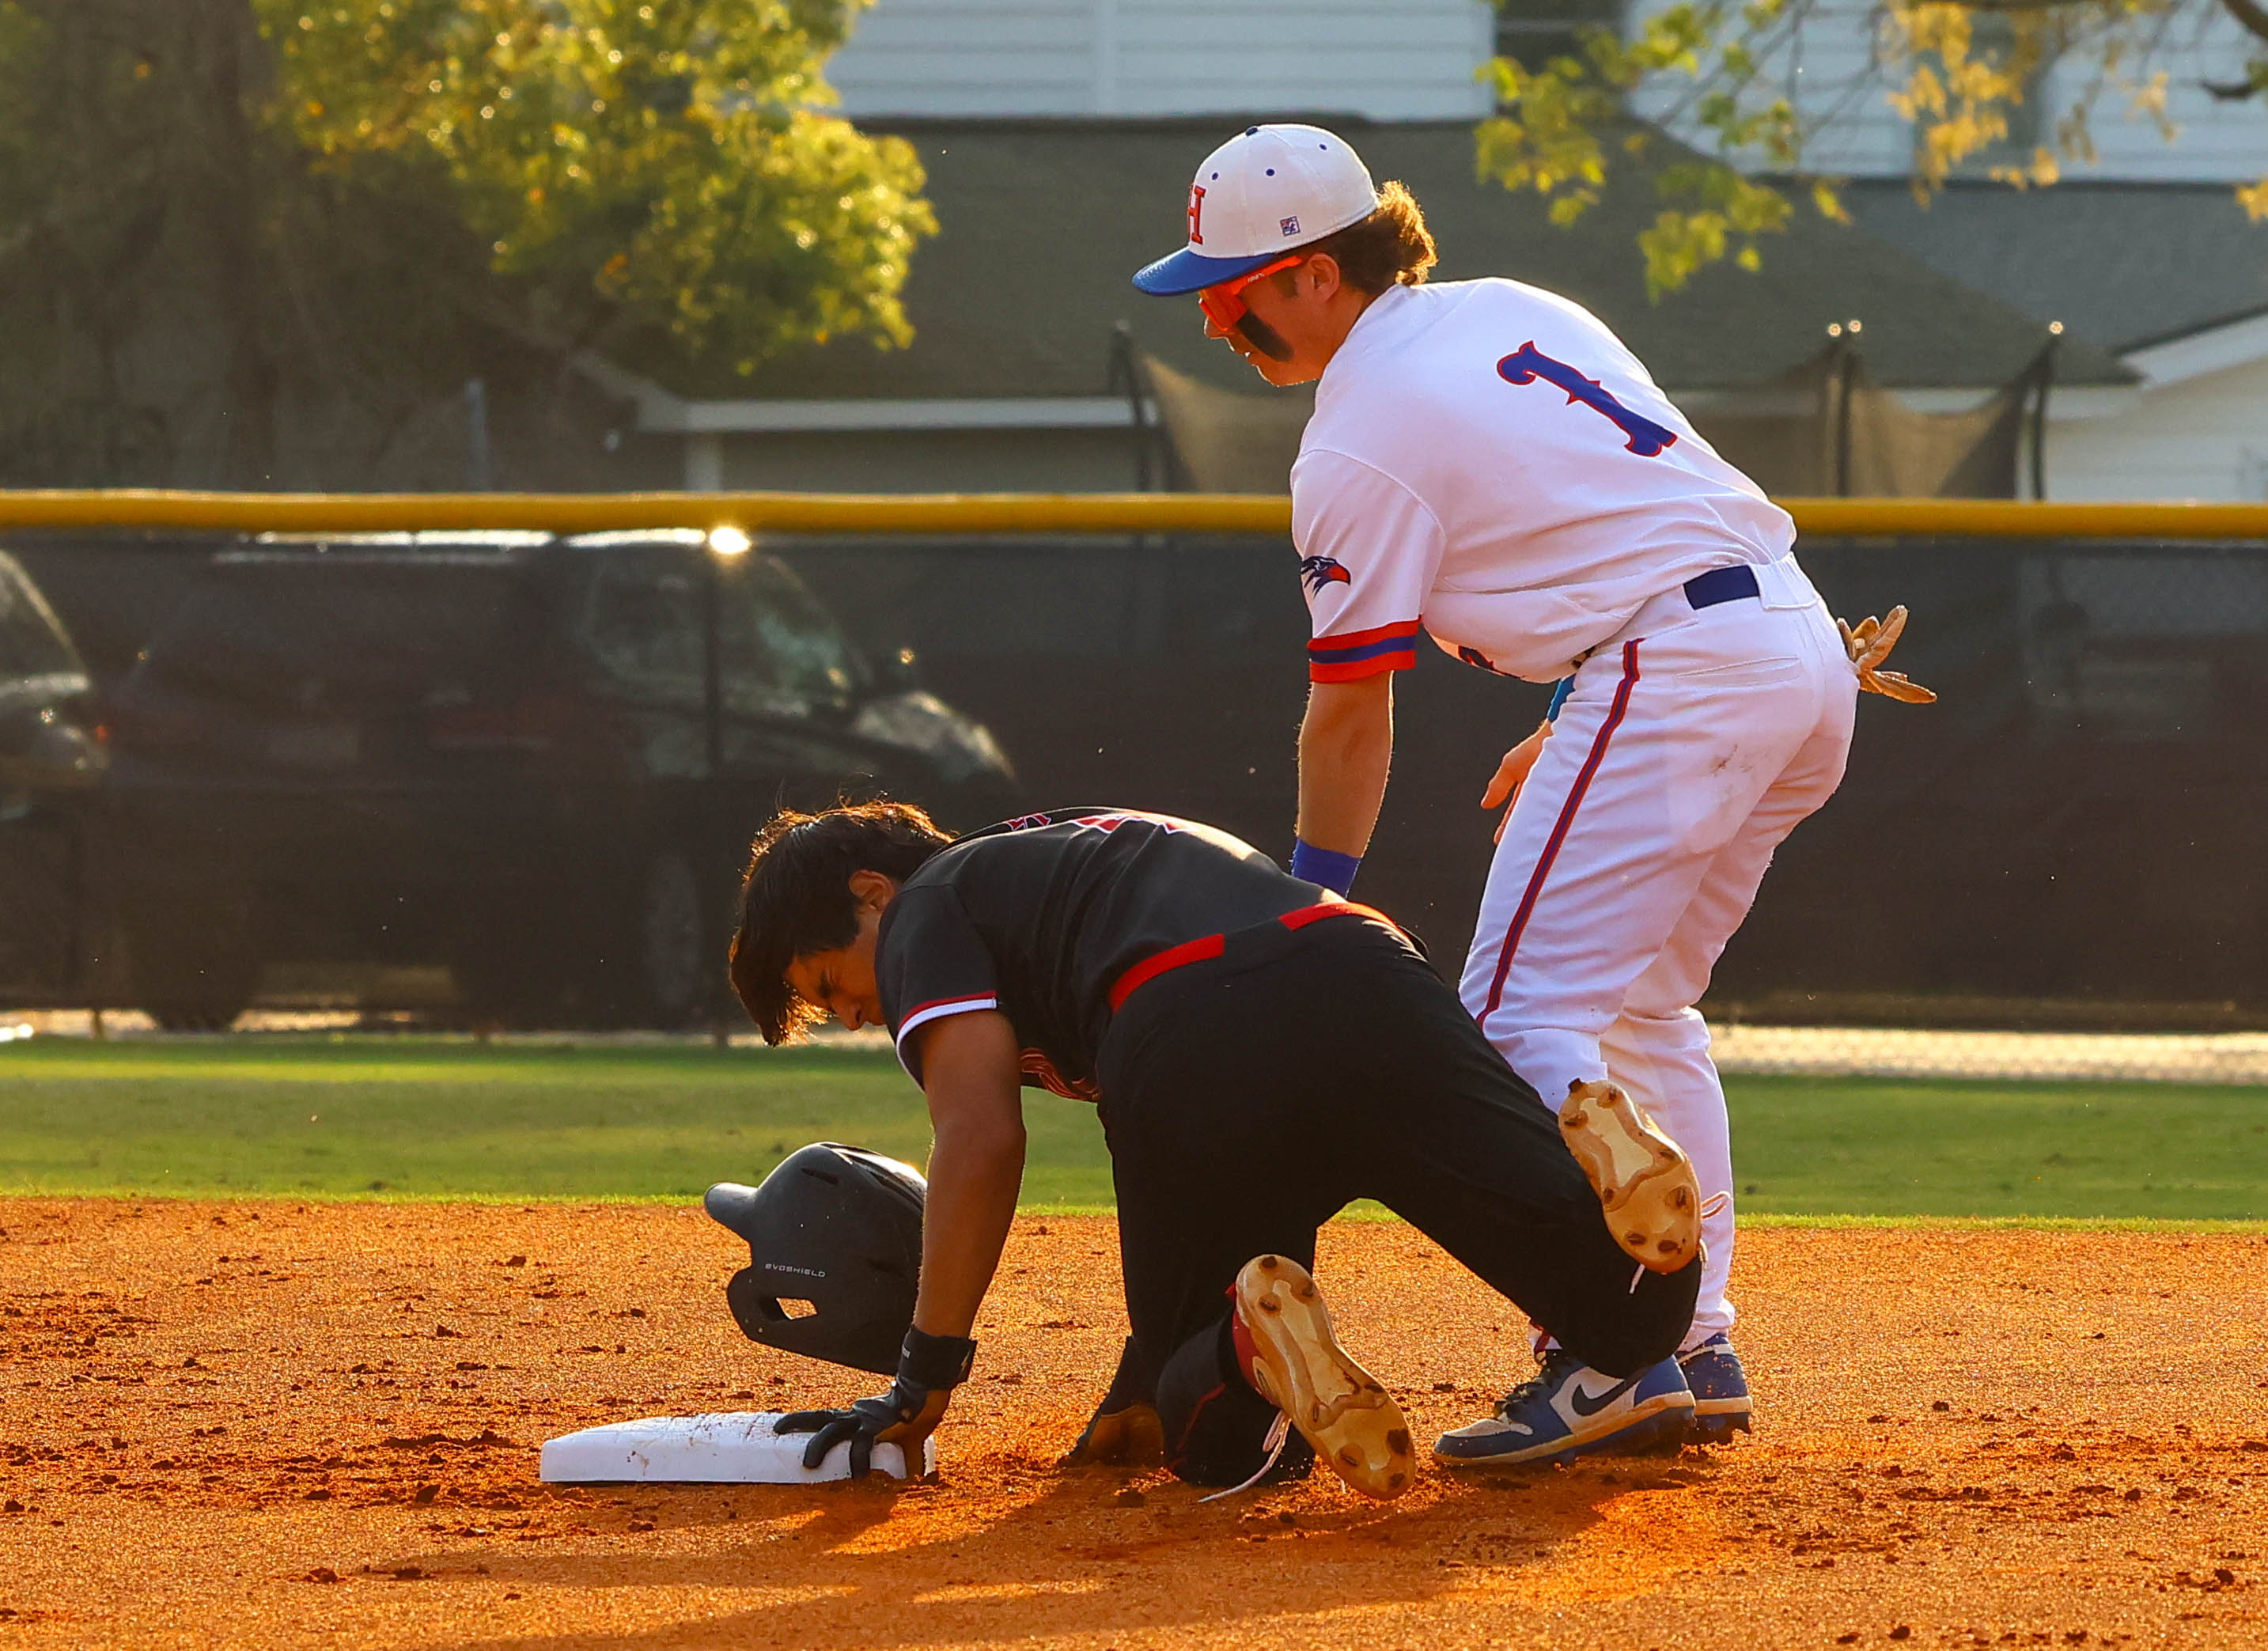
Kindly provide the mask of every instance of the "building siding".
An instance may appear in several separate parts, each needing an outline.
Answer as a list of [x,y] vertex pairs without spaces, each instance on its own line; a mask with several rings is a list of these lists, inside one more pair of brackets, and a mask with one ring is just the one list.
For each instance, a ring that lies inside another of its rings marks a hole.
[[2249,503],[2268,500],[2268,361],[2256,361],[2146,391],[2127,411],[2102,417],[2058,422],[2051,412],[2046,459],[2048,497],[2061,501],[2148,499]]
[[1491,54],[1493,13],[1481,0],[1255,0],[1225,10],[1180,0],[880,0],[829,66],[828,76],[851,116],[1014,117],[1256,115],[1307,112],[1350,114],[1381,121],[1476,118],[1488,109],[1488,94],[1476,76]]

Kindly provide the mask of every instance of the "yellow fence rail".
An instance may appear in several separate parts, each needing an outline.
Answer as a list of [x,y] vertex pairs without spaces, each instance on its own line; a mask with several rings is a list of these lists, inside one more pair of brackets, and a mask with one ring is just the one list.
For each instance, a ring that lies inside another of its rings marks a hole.
[[[382,531],[538,529],[565,533],[734,525],[752,533],[1288,533],[1291,504],[1283,497],[1156,493],[1096,494],[838,495],[763,492],[672,492],[602,494],[320,494],[117,490],[0,490],[0,529],[107,528],[342,533]],[[2268,541],[2268,505],[2030,502],[1949,499],[1782,499],[1803,533],[1817,536],[1992,536]]]

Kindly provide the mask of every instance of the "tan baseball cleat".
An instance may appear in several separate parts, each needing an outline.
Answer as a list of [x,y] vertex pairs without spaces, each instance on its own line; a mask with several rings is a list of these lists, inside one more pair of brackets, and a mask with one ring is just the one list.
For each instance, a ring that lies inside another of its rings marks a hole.
[[1234,1287],[1240,1351],[1253,1384],[1313,1446],[1318,1457],[1351,1487],[1367,1496],[1388,1500],[1405,1492],[1415,1477],[1410,1434],[1396,1401],[1337,1343],[1328,1308],[1312,1276],[1297,1261],[1263,1254],[1241,1269]]
[[1666,1273],[1678,1271],[1699,1253],[1702,1204],[1696,1174],[1685,1153],[1621,1089],[1606,1081],[1574,1082],[1558,1117],[1563,1136],[1601,1199],[1614,1239],[1627,1254],[1651,1271]]

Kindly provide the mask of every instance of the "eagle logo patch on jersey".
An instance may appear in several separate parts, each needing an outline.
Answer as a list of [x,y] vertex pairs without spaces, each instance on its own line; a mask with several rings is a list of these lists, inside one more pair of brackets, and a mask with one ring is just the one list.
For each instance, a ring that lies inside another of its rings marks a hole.
[[1324,585],[1331,583],[1351,584],[1351,573],[1336,560],[1328,556],[1314,555],[1302,557],[1299,564],[1300,575],[1303,583],[1311,593],[1319,593]]

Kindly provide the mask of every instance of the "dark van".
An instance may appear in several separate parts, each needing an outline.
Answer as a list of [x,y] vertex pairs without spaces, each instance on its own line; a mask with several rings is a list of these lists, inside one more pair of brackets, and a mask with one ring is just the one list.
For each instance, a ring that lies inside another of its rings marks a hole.
[[116,689],[114,792],[122,846],[118,870],[133,999],[168,1027],[221,1027],[247,1006],[268,962],[447,962],[469,1018],[488,1023],[681,1026],[715,1008],[732,903],[749,831],[783,801],[817,805],[847,793],[902,796],[964,828],[1013,811],[1013,774],[990,735],[909,680],[909,659],[870,663],[789,568],[727,530],[556,535],[531,533],[260,536],[202,552],[202,570]]
[[92,886],[88,869],[99,790],[108,762],[88,673],[60,621],[18,562],[0,553],[0,1002],[50,1003],[77,994],[92,950]]

